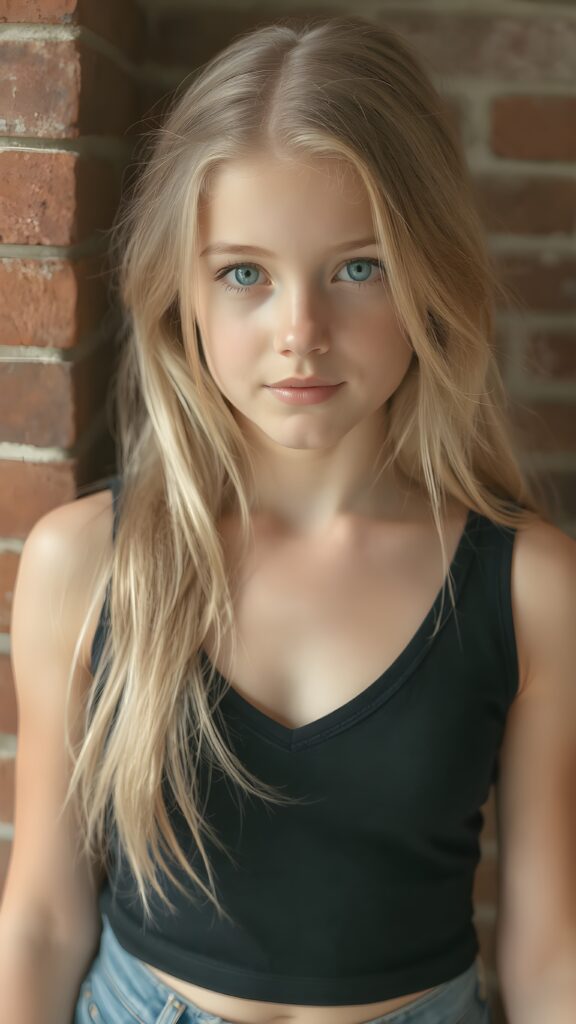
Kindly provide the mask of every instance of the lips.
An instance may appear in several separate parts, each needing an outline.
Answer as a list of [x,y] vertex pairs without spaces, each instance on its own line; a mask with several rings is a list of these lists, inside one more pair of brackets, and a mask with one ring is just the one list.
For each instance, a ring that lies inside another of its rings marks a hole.
[[317,377],[310,377],[306,379],[289,378],[267,385],[268,387],[283,388],[298,388],[303,389],[313,387],[330,387],[337,386],[337,382],[329,382]]

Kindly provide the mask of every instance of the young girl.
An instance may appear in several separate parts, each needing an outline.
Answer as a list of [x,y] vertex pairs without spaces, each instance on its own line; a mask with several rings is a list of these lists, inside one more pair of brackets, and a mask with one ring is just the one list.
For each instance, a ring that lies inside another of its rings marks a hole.
[[26,541],[18,574],[12,628],[19,720],[15,838],[0,920],[0,986],[10,1024],[210,1024],[409,1024],[479,1024],[491,1019],[471,904],[485,801],[497,784],[500,875],[498,973],[511,1024],[565,1024],[576,1019],[573,806],[576,721],[573,679],[576,543],[554,526],[520,466],[496,358],[493,322],[496,289],[464,161],[435,90],[407,46],[391,32],[358,17],[268,25],[233,42],[180,91],[117,228],[120,288],[128,328],[116,385],[120,470],[108,486],[52,511],[37,523]]

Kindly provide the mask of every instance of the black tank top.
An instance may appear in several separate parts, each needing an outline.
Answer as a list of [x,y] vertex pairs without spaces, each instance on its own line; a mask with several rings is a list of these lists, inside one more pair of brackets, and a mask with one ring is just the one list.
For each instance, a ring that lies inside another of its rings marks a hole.
[[[498,776],[498,757],[509,707],[518,689],[518,665],[511,606],[510,571],[515,532],[471,511],[451,566],[456,590],[457,617],[446,593],[442,625],[434,640],[430,638],[440,607],[441,593],[404,650],[379,678],[353,699],[312,723],[291,730],[272,719],[230,688],[217,709],[225,719],[227,740],[251,772],[289,796],[306,797],[305,803],[280,807],[252,799],[240,802],[227,780],[213,772],[205,812],[234,860],[207,843],[219,898],[234,923],[221,919],[200,888],[195,901],[184,899],[162,872],[163,889],[178,910],[171,915],[152,892],[153,924],[146,924],[126,858],[114,858],[99,902],[121,944],[135,956],[179,978],[222,993],[257,1000],[307,1005],[346,1005],[385,1000],[439,985],[468,969],[480,951],[473,915],[473,889],[485,803]],[[178,811],[170,815],[176,836],[206,885],[206,868]],[[108,609],[105,601],[93,644],[92,666],[95,671],[107,626]],[[190,892],[190,881],[172,859],[169,866]],[[111,480],[117,510],[120,480]]]

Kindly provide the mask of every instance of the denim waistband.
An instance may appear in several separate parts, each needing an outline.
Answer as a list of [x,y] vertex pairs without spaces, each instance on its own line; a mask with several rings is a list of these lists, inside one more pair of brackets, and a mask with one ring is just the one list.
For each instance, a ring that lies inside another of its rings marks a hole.
[[[123,1020],[144,1024],[155,1024],[159,1021],[178,1021],[182,1024],[231,1024],[223,1018],[202,1009],[165,984],[150,971],[144,963],[124,949],[115,935],[107,918],[103,914],[103,928],[98,955],[93,965],[90,992],[97,1004],[99,988],[101,1001],[105,1004],[109,997],[101,983],[127,1012]],[[466,970],[456,977],[437,986],[432,990],[403,1007],[368,1021],[363,1024],[455,1024],[465,1019],[467,1024],[487,1024],[491,1018],[483,987],[479,961],[475,960]],[[105,1019],[105,1005],[101,1012]],[[169,1005],[170,1013],[166,1014]]]

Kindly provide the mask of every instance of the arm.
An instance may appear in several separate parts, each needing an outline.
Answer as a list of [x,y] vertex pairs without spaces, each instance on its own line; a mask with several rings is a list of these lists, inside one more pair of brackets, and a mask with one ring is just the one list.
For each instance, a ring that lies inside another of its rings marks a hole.
[[500,777],[496,791],[499,843],[499,909],[497,935],[497,969],[510,1024],[572,1024],[576,1019],[576,542],[553,526],[539,522],[516,536],[512,575],[512,600],[522,685],[509,713],[500,762]]
[[[87,531],[93,521],[97,496],[89,497],[51,511],[35,524],[25,543],[19,563],[11,624],[11,654],[18,709],[14,838],[0,910],[0,968],[1,1018],[12,1024],[71,1024],[79,988],[99,942],[100,926],[97,898],[100,879],[94,867],[78,855],[78,831],[73,806],[57,821],[67,787],[70,771],[64,736],[66,687],[79,624],[88,606],[85,592],[90,573],[86,559],[95,555],[94,530]],[[70,709],[72,742],[77,743],[82,720],[82,708],[91,677],[86,667],[80,664],[74,678]]]
[[71,946],[59,947],[45,936],[34,937],[29,934],[22,934],[8,922],[0,922],[0,990],[2,997],[2,1019],[13,1024],[67,1024],[72,1021],[81,981],[87,971],[92,958],[92,953],[79,955],[78,947]]

